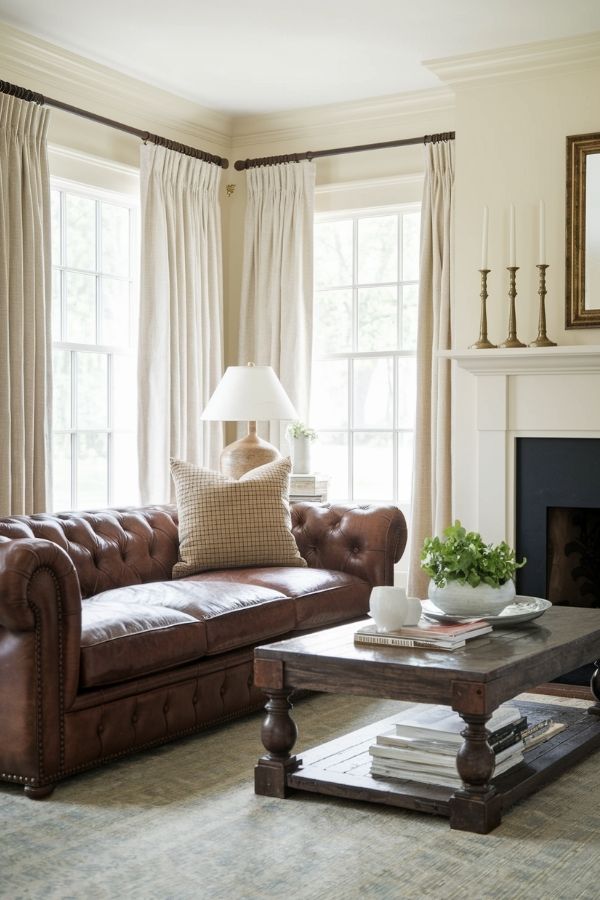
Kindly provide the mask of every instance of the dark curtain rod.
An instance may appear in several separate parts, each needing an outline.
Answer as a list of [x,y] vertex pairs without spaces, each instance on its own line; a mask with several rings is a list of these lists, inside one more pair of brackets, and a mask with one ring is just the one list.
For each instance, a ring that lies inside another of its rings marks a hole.
[[153,143],[192,157],[198,158],[226,169],[230,166],[228,159],[220,157],[187,145],[135,128],[105,117],[92,113],[69,104],[46,97],[41,94],[16,86],[4,81],[0,81],[0,92],[13,96],[19,99],[62,110],[89,120],[135,136],[146,142]]
[[291,162],[298,162],[302,160],[311,160],[316,158],[375,150],[420,144],[433,143],[455,139],[455,132],[442,133],[413,138],[331,149],[290,154],[270,157],[241,160],[236,160],[234,167],[238,171],[261,166]]

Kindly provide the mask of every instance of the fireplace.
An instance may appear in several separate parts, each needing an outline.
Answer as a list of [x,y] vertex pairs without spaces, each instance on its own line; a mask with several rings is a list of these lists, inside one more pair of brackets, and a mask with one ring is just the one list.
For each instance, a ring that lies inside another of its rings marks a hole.
[[[517,575],[518,593],[547,598],[554,603],[572,606],[600,606],[600,601],[585,584],[592,581],[592,569],[598,570],[600,559],[594,559],[594,546],[598,550],[600,519],[600,440],[592,438],[516,438],[516,555],[527,557],[527,564]],[[591,573],[588,579],[575,570],[584,567]]]
[[[600,346],[583,341],[576,345],[539,348],[446,351],[443,355],[452,358],[455,396],[460,399],[453,411],[453,477],[455,515],[491,542],[505,540],[528,558],[528,563],[518,574],[517,583],[520,593],[547,597],[551,592],[556,603],[567,595],[571,603],[590,605],[598,601],[585,582],[578,577],[567,589],[552,570],[552,560],[557,558],[557,534],[566,525],[554,522],[555,510],[561,508],[575,529],[586,529],[586,543],[594,526],[594,518],[579,522],[580,512],[600,508]],[[577,533],[566,536],[565,545],[582,540]],[[569,556],[575,567],[589,562]],[[552,542],[548,548],[548,531]]]
[[[519,558],[526,556],[527,564],[517,575],[517,591],[522,594],[545,597],[555,604],[579,607],[600,607],[600,440],[591,438],[516,438],[516,550]],[[591,666],[566,675],[559,680],[586,684],[592,671]]]

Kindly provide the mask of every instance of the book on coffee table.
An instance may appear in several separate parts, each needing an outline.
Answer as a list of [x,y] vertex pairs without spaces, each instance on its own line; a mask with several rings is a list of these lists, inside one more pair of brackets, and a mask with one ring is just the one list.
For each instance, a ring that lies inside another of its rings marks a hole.
[[[463,784],[454,760],[453,767],[445,767],[427,766],[421,767],[411,764],[405,766],[394,763],[391,759],[379,760],[374,758],[371,767],[371,774],[402,780],[456,788],[461,789]],[[500,775],[524,761],[522,751],[518,750],[496,765],[494,772],[494,777]]]
[[[460,745],[463,739],[461,733],[466,728],[465,723],[458,713],[446,706],[442,705],[421,704],[399,714],[395,722],[394,735],[399,738],[434,740],[440,740]],[[496,709],[486,724],[488,731],[493,735],[508,726],[521,721],[523,718],[518,708],[510,705],[503,705]]]
[[490,633],[493,628],[483,620],[478,620],[462,624],[442,625],[422,619],[417,626],[404,626],[393,631],[385,632],[379,632],[375,623],[362,626],[355,632],[354,639],[357,644],[368,644],[384,646],[411,647],[427,649],[454,650],[465,646],[467,640]]
[[[394,729],[377,736],[369,751],[372,758],[371,774],[446,786],[460,786],[461,782],[456,765],[456,754],[463,741],[462,732],[466,724],[457,713],[443,705],[423,705],[419,708],[408,710],[397,718]],[[495,753],[495,774],[501,774],[522,761],[525,745],[522,737],[527,725],[527,720],[516,707],[504,705],[495,711],[488,723],[489,734],[488,741]]]
[[[394,730],[385,732],[377,736],[376,743],[382,746],[388,746],[428,753],[435,752],[443,753],[454,757],[460,744],[454,737],[445,740],[443,736],[427,737],[409,737],[398,735]],[[523,741],[523,736],[528,730],[527,716],[522,716],[516,721],[495,729],[488,736],[488,743],[493,750],[497,754],[519,741]]]

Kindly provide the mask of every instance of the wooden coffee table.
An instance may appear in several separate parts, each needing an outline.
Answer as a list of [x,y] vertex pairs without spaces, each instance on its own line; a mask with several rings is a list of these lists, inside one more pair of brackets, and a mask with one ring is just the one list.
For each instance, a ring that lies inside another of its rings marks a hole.
[[[518,627],[495,629],[491,634],[471,640],[463,650],[448,652],[353,645],[353,633],[361,623],[354,623],[260,647],[255,649],[255,682],[268,697],[261,735],[267,753],[259,759],[255,772],[256,794],[284,798],[291,788],[386,804],[448,816],[452,828],[487,834],[500,823],[503,810],[533,792],[600,746],[600,676],[597,670],[591,682],[596,703],[587,710],[543,704],[524,704],[531,721],[546,717],[567,722],[568,729],[528,752],[525,762],[493,780],[494,755],[487,742],[486,723],[495,709],[502,703],[535,686],[600,657],[600,610],[553,607],[537,620]],[[290,713],[290,693],[302,689],[447,705],[457,711],[465,722],[464,741],[457,755],[457,767],[464,784],[462,790],[370,776],[368,747],[378,733],[391,727],[388,719],[308,751],[302,760],[291,754],[298,732]],[[343,759],[352,759],[352,767],[344,767]]]

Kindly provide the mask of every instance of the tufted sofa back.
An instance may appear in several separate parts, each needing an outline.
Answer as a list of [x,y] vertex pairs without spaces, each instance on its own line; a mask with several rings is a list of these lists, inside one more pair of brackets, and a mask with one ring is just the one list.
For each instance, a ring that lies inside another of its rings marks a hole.
[[[77,572],[83,599],[116,587],[148,582],[171,580],[173,566],[177,562],[179,545],[177,509],[173,506],[149,507],[49,515],[17,516],[0,519],[0,542],[17,539],[37,538],[55,543],[68,554]],[[300,551],[310,567],[343,571],[374,584],[393,584],[393,563],[400,558],[406,543],[406,524],[401,512],[395,507],[342,504],[296,503],[291,508],[292,530]]]
[[116,587],[161,580],[170,580],[172,569],[178,557],[178,536],[177,513],[175,507],[161,506],[136,509],[110,510],[52,515],[17,516],[0,519],[0,541],[24,538],[38,538],[58,544],[70,557],[78,575],[83,599]]

